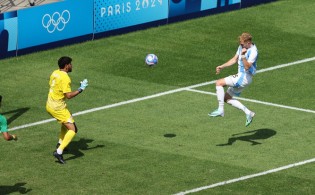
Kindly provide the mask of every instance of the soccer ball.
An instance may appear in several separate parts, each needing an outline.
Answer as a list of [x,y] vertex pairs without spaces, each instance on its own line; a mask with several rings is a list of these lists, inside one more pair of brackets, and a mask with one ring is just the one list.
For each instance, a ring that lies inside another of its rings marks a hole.
[[145,59],[145,63],[150,66],[153,66],[157,64],[158,62],[158,57],[154,54],[148,54]]

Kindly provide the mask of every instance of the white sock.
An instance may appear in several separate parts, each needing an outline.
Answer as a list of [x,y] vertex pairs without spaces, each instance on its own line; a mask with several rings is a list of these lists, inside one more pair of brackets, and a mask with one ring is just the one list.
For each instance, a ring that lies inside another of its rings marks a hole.
[[224,111],[224,94],[225,96],[224,92],[224,88],[221,86],[216,86],[216,92],[219,105],[218,110],[220,111]]
[[242,103],[235,99],[231,99],[227,101],[227,103],[243,111],[244,111],[244,113],[248,115],[248,113],[249,115],[251,111],[245,107]]
[[62,155],[63,151],[61,149],[57,149],[57,153],[60,155]]

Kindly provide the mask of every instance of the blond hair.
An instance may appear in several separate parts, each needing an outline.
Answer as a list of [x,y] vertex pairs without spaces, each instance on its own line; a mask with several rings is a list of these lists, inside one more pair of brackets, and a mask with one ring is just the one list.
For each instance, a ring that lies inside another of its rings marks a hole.
[[252,35],[246,32],[242,33],[239,37],[239,42],[243,41],[246,42],[251,42],[252,40]]

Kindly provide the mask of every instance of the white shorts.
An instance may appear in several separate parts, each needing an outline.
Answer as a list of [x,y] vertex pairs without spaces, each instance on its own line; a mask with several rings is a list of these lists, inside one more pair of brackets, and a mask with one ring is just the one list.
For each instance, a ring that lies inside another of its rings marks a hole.
[[227,90],[227,93],[232,96],[240,96],[241,92],[252,82],[252,75],[247,73],[238,73],[238,74],[227,76],[229,77],[224,78],[226,85],[229,86]]

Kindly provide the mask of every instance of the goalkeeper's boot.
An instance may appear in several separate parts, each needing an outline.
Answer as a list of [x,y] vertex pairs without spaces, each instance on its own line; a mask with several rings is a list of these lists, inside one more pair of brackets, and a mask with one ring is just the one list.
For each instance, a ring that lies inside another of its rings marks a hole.
[[63,158],[63,156],[57,153],[57,151],[55,151],[54,153],[53,151],[53,156],[54,154],[55,158],[57,158],[58,162],[62,164],[65,164],[66,163]]
[[254,112],[250,112],[250,114],[246,115],[246,121],[245,125],[246,127],[250,125],[252,122],[255,115],[255,113]]
[[13,140],[16,141],[18,140],[18,137],[14,134],[12,135],[11,135]]
[[224,111],[219,111],[219,109],[216,110],[208,114],[210,116],[215,117],[219,116],[223,117],[224,115]]

